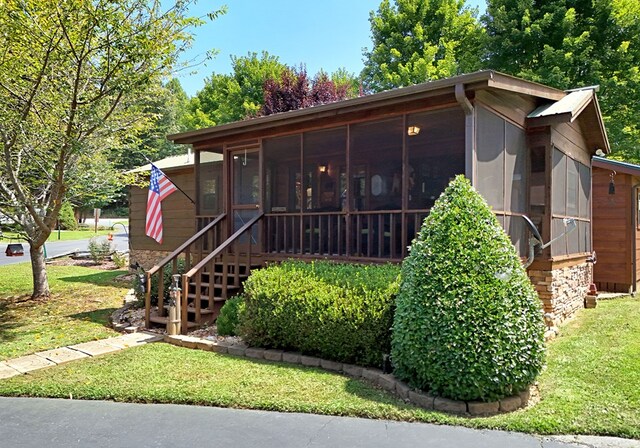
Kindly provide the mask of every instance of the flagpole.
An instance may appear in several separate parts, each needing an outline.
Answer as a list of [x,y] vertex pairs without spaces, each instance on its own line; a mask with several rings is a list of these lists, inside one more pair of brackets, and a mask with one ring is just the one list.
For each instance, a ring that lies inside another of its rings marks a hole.
[[[178,190],[186,197],[195,205],[195,203],[193,199],[187,194],[174,182],[165,174],[165,175],[172,183],[176,188]],[[153,162],[144,154],[140,153],[149,163],[150,165],[155,166]]]

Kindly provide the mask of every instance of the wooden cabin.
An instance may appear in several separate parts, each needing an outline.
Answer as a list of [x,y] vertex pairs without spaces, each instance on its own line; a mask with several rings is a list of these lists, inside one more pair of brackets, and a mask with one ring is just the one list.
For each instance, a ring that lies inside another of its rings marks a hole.
[[[251,269],[266,262],[292,258],[371,262],[400,262],[434,202],[454,175],[465,174],[488,202],[524,260],[528,255],[530,231],[524,216],[534,223],[544,242],[554,241],[538,254],[528,270],[547,312],[560,321],[581,307],[592,277],[591,252],[591,158],[598,148],[608,152],[608,143],[594,88],[566,92],[492,71],[483,71],[343,101],[169,136],[176,143],[192,145],[194,153],[195,216],[192,224],[183,224],[195,233],[148,272],[149,277],[176,270],[178,257],[187,261],[182,283],[187,299],[182,309],[183,321],[195,326],[214,317],[225,299],[238,290]],[[147,323],[167,321],[161,297],[158,309],[153,310],[147,299]],[[147,239],[147,250],[171,250]],[[163,202],[163,213],[170,213],[173,202]],[[170,199],[188,201],[175,192]],[[222,158],[221,162],[210,162],[212,154]]]
[[612,292],[636,293],[640,279],[640,166],[594,156],[592,181],[593,195],[593,246],[597,256],[597,262],[594,267],[594,282],[598,290]]

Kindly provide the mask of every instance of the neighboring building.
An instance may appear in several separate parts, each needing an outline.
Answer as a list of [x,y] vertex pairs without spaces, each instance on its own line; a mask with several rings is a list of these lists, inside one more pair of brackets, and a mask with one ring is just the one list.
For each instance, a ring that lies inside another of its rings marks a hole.
[[639,193],[640,183],[640,166],[599,157],[593,157],[593,245],[597,255],[597,262],[594,268],[594,281],[598,289],[603,291],[631,293],[637,291],[640,278],[640,197]]
[[[528,270],[546,310],[560,321],[581,307],[592,277],[591,252],[591,158],[598,148],[608,152],[608,143],[594,88],[565,92],[492,71],[484,71],[334,103],[168,136],[173,142],[192,145],[195,158],[195,217],[188,229],[209,227],[182,248],[192,270],[184,279],[184,288],[190,288],[188,318],[200,322],[205,308],[215,315],[215,309],[227,296],[226,277],[219,272],[235,272],[235,288],[250,265],[289,258],[322,258],[366,262],[400,261],[407,255],[407,248],[435,200],[455,175],[464,173],[492,207],[522,257],[527,258],[529,232],[522,216],[530,216],[546,243],[564,233],[568,218],[576,222],[576,229],[558,239],[538,255]],[[189,201],[176,192],[162,206],[166,214],[175,206],[184,208]],[[170,251],[175,245],[163,247],[148,239],[145,250]],[[197,243],[213,231],[218,244]],[[215,272],[215,287],[208,288],[206,272]],[[210,162],[212,156],[222,157],[222,162]],[[234,267],[224,260],[236,259]],[[219,246],[209,258],[205,256]]]

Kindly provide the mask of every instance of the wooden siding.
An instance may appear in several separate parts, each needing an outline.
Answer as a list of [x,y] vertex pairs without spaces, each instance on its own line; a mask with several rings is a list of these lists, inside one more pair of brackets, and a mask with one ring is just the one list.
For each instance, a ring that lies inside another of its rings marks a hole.
[[591,166],[591,153],[580,127],[576,121],[572,123],[563,123],[556,125],[551,128],[551,141],[553,145],[571,158],[578,161],[584,165]]
[[[149,250],[172,251],[195,233],[195,206],[179,191],[174,192],[162,202],[163,220],[163,243],[159,244],[154,240],[145,235],[145,220],[148,189],[132,186],[129,191],[130,199],[129,221],[130,229],[130,249],[135,250]],[[195,190],[193,169],[174,171],[165,168],[164,173],[190,197],[195,200]]]
[[[633,237],[640,243],[639,235],[636,229],[635,216],[635,207],[632,196],[634,183],[638,183],[638,178],[625,174],[618,173],[615,177],[615,194],[609,194],[609,187],[611,170],[594,167],[592,175],[593,195],[593,247],[597,254],[597,263],[594,267],[594,281],[599,289],[604,290],[623,292],[628,292],[633,284],[634,248]],[[636,261],[640,255],[640,251],[636,256]]]

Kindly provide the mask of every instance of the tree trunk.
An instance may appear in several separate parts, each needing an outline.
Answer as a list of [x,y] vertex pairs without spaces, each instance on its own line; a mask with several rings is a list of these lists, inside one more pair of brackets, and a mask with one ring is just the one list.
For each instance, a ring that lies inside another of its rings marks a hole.
[[30,245],[30,254],[32,267],[33,283],[33,291],[32,298],[50,297],[50,292],[46,269],[44,251],[44,245],[37,247]]

